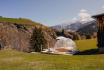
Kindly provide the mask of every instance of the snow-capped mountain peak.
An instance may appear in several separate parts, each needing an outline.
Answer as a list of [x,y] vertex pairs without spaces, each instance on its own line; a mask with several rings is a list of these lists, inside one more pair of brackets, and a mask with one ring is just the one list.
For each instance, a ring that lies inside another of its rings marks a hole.
[[74,17],[76,18],[74,18],[69,22],[63,23],[59,25],[53,26],[51,27],[58,30],[59,30],[66,29],[64,30],[68,30],[71,31],[69,30],[75,31],[79,30],[78,29],[90,24],[91,24],[92,20],[93,21],[95,20],[91,18],[91,15],[87,12],[88,11],[83,9],[79,11],[81,12],[78,14],[78,18]]

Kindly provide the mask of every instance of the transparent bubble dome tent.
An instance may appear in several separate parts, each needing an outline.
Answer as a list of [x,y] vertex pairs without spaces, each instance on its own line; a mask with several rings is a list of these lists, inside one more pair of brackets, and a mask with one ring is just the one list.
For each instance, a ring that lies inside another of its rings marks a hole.
[[76,44],[72,39],[61,36],[60,36],[55,39],[57,40],[53,48],[49,48],[43,52],[48,52],[46,51],[56,54],[75,54],[77,50]]

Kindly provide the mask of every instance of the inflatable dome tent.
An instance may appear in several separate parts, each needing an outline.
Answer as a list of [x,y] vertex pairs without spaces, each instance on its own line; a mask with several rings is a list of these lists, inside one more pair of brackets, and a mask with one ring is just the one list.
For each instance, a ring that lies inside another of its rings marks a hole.
[[77,50],[76,45],[74,41],[72,39],[61,36],[60,36],[55,39],[57,40],[54,47],[52,48],[48,48],[47,51],[54,54],[75,54]]
[[72,39],[60,36],[61,37],[57,37],[56,39],[57,41],[54,47],[55,52],[54,50],[54,52],[60,54],[73,54],[77,51],[75,42],[72,40]]

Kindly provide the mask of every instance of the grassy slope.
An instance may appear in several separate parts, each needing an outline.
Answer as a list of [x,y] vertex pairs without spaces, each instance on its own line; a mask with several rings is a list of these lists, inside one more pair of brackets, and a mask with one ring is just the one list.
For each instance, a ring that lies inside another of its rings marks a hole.
[[15,23],[22,24],[35,25],[39,25],[39,23],[35,22],[32,21],[32,20],[24,18],[10,18],[0,17],[0,22],[6,22]]
[[[4,51],[0,51],[0,70],[104,70],[104,56],[103,54],[95,55],[77,55],[73,56],[59,55],[53,55],[43,54],[37,53],[35,54],[31,53],[27,53],[19,52],[11,50],[2,50]],[[95,40],[80,40],[82,41],[77,41],[77,44],[80,50],[85,50],[95,48],[97,47],[94,45],[96,42]]]
[[35,22],[29,19],[25,18],[11,18],[1,17],[0,15],[0,22],[4,22],[8,23],[6,22],[14,24],[15,22],[17,24],[28,25],[41,27],[44,29],[50,29],[48,27],[37,22]]

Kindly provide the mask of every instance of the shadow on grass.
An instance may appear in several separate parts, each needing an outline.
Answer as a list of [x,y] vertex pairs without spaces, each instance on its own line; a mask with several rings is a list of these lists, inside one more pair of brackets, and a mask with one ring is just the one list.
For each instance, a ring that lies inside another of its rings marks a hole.
[[83,51],[82,51],[75,54],[76,55],[95,55],[100,54],[104,54],[104,52],[99,52],[99,49],[91,49]]

